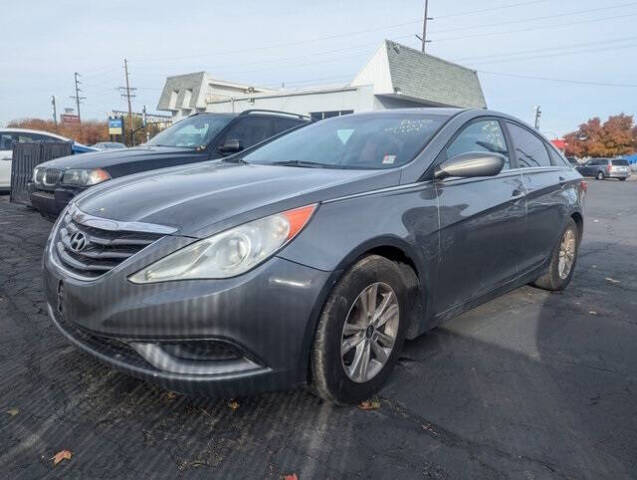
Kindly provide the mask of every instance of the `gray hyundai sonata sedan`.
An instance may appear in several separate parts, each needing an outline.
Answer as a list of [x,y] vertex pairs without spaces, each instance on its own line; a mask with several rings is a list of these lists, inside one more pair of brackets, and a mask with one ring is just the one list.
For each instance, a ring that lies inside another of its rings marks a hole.
[[404,340],[414,338],[449,318],[527,282],[548,290],[563,290],[572,278],[583,228],[582,203],[587,189],[579,174],[542,136],[515,118],[487,110],[408,109],[348,115],[321,121],[275,140],[255,150],[221,160],[139,174],[93,187],[73,200],[56,222],[47,244],[43,262],[48,309],[52,321],[72,343],[111,366],[176,391],[228,397],[310,384],[319,396],[336,403],[359,402],[376,392],[390,375]]

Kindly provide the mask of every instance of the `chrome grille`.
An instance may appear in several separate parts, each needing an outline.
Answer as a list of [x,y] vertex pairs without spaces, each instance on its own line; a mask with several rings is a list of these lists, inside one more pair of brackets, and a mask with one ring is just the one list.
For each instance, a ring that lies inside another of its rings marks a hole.
[[147,246],[165,235],[162,233],[158,233],[124,230],[104,229],[86,225],[77,220],[72,211],[67,211],[59,226],[53,247],[53,251],[62,266],[70,272],[85,278],[94,279],[106,273]]
[[48,186],[52,186],[57,184],[61,180],[62,174],[62,170],[58,169],[47,168],[44,177],[44,185]]

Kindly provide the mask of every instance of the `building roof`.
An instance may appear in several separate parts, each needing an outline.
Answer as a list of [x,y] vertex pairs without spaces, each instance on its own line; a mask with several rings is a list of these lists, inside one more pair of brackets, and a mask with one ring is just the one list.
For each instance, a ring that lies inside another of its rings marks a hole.
[[474,108],[486,108],[486,103],[476,71],[470,69],[391,41],[385,40],[372,58],[357,75],[351,85],[374,84],[374,91],[376,95],[408,98],[438,105]]
[[194,109],[203,110],[210,104],[222,104],[242,99],[287,97],[317,94],[365,88],[373,89],[373,93],[384,103],[396,106],[411,104],[427,106],[442,106],[468,108],[486,108],[486,103],[476,71],[470,69],[391,41],[385,40],[367,63],[349,84],[334,86],[323,86],[276,90],[216,80],[205,72],[200,72],[168,77],[159,101],[158,110],[171,111]]

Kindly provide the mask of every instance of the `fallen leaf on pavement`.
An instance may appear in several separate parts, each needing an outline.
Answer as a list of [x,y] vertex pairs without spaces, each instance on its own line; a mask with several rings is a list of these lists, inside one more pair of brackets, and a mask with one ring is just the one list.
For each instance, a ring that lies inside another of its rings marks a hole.
[[65,459],[70,460],[72,456],[72,452],[68,450],[62,450],[57,453],[51,458],[53,461],[54,465],[56,465]]
[[19,409],[15,408],[11,408],[6,411],[6,413],[13,417],[14,416],[15,416],[19,413]]
[[239,408],[239,404],[237,401],[233,400],[228,403],[228,407],[232,409],[233,411],[238,409]]
[[605,279],[610,282],[613,283],[622,283],[618,280],[614,279],[610,277],[606,277]]
[[283,480],[298,480],[298,478],[297,474],[293,473],[294,474],[289,474],[282,476]]
[[590,313],[589,314],[593,315],[597,315],[598,313],[596,311],[592,310],[588,312]]
[[366,410],[364,411],[371,410],[375,410],[379,408],[380,408],[380,401],[376,400],[368,400],[360,403],[358,406],[361,410]]

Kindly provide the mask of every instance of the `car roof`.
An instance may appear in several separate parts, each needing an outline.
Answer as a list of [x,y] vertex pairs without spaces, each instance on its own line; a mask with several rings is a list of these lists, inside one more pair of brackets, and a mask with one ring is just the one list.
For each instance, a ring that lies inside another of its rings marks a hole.
[[20,133],[30,133],[44,135],[60,139],[66,141],[70,141],[70,139],[54,133],[46,131],[42,131],[30,129],[16,128],[0,128],[0,133],[9,133],[13,132]]

